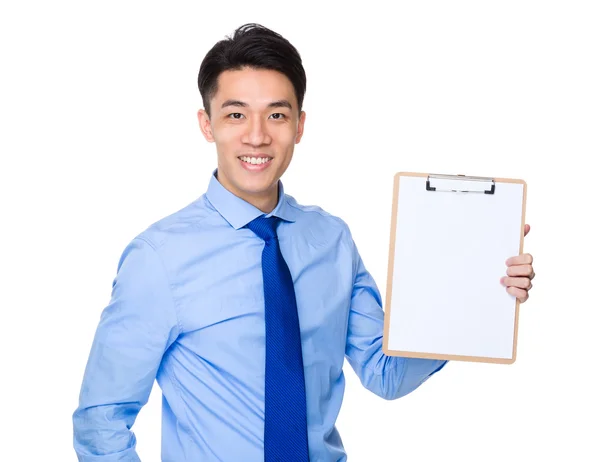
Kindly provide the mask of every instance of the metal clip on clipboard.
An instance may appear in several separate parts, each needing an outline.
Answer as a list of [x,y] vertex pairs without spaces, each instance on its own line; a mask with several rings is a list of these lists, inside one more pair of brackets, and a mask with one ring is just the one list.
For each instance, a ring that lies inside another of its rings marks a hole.
[[493,178],[458,175],[429,174],[427,178],[426,185],[427,191],[467,192],[471,192],[489,194],[495,194],[495,181]]

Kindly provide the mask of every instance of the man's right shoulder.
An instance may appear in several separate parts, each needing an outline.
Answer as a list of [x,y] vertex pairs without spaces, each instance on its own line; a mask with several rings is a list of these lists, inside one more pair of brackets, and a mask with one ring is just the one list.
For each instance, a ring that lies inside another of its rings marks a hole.
[[139,233],[133,237],[132,241],[137,240],[144,240],[156,250],[164,246],[166,242],[179,236],[199,230],[206,219],[211,215],[211,210],[207,205],[206,194],[201,196],[174,212],[164,216],[153,222]]

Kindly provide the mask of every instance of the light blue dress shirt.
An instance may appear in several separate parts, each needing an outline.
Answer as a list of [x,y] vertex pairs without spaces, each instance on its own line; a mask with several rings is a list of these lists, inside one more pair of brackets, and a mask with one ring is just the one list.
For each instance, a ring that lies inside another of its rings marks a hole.
[[[131,428],[142,406],[147,403],[155,378],[163,392],[162,462],[263,462],[265,350],[264,302],[261,262],[264,241],[244,226],[263,212],[229,192],[218,181],[213,171],[207,192],[189,205],[151,225],[132,240],[123,251],[113,283],[111,301],[102,312],[83,379],[79,405],[74,414],[74,447],[81,462],[140,461],[135,449],[136,440]],[[279,181],[279,201],[271,214],[283,219],[278,229],[281,251],[289,267],[294,282],[301,333],[305,374],[310,462],[346,461],[345,451],[335,423],[341,407],[345,383],[343,367],[345,357],[366,388],[387,400],[407,395],[445,365],[445,361],[384,356],[382,349],[384,314],[379,290],[365,267],[346,223],[316,206],[303,206],[285,192]]]

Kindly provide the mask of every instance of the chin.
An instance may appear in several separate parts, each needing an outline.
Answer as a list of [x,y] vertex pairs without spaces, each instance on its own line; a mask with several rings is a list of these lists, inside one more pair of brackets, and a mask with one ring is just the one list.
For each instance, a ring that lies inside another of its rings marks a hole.
[[239,183],[239,189],[244,192],[249,194],[256,195],[261,195],[269,193],[277,184],[277,182],[273,183],[257,182],[249,183]]
[[278,182],[278,176],[273,174],[275,172],[269,171],[251,173],[243,169],[239,170],[235,167],[231,169],[220,168],[218,175],[219,179],[223,178],[222,184],[228,184],[240,194],[246,194],[254,196],[260,196],[272,193],[274,188],[276,190]]

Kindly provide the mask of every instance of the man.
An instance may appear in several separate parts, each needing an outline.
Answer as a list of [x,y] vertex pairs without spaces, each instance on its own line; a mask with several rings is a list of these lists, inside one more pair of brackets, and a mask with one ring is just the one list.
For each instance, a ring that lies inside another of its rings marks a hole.
[[[148,227],[128,244],[120,259],[110,302],[102,314],[85,372],[78,409],[74,413],[74,445],[80,461],[138,461],[131,428],[156,379],[163,392],[162,461],[256,462],[261,461],[343,461],[347,459],[335,423],[341,406],[344,389],[343,361],[346,357],[365,387],[385,399],[396,399],[411,392],[445,365],[445,361],[388,357],[382,353],[383,313],[379,290],[364,265],[346,223],[317,207],[302,206],[284,192],[280,179],[290,164],[295,146],[302,138],[306,116],[301,107],[307,82],[298,52],[285,38],[261,26],[249,24],[238,29],[232,38],[218,42],[202,61],[198,81],[205,108],[197,113],[204,138],[216,145],[218,161],[205,194],[186,207]],[[533,277],[530,254],[507,260],[507,290],[524,302]]]

